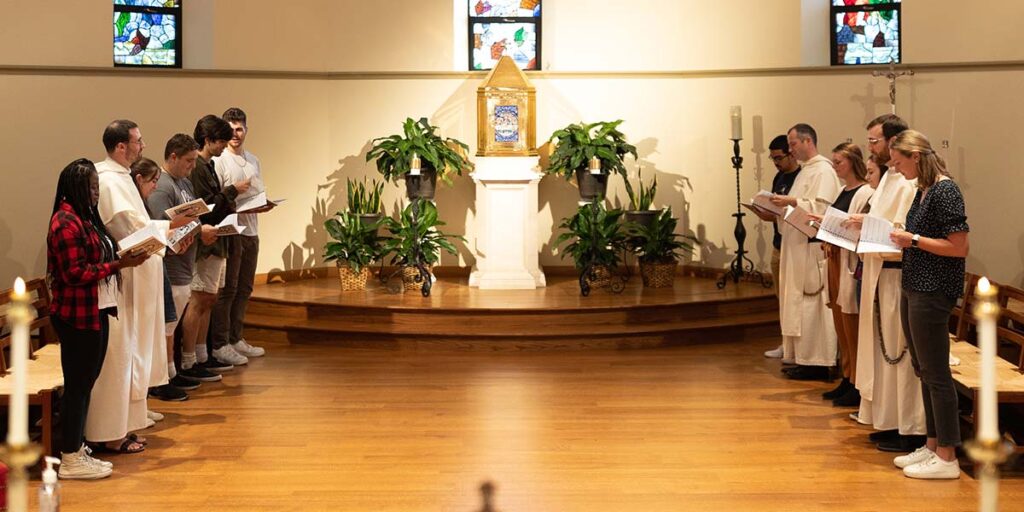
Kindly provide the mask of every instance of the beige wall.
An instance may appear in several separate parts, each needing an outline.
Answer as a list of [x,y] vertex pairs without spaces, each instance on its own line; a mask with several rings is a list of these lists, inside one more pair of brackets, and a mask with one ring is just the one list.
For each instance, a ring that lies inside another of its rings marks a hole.
[[[451,2],[440,0],[427,12],[430,22],[383,17],[376,6],[414,1],[344,3],[325,0],[290,3],[289,13],[278,13],[275,2],[253,0],[191,0],[188,9],[213,15],[214,34],[202,33],[211,42],[190,58],[224,69],[320,71],[309,75],[190,74],[132,74],[128,72],[0,69],[0,152],[4,157],[0,206],[0,284],[18,275],[40,275],[45,269],[44,235],[57,173],[65,163],[80,156],[101,158],[100,131],[114,117],[129,117],[141,123],[149,157],[160,157],[165,139],[177,131],[190,132],[197,118],[237,104],[251,115],[250,149],[262,159],[270,194],[290,201],[263,218],[260,272],[320,265],[324,217],[343,207],[344,178],[376,175],[364,156],[369,139],[396,132],[405,116],[428,116],[448,135],[475,143],[475,89],[480,79],[453,74],[433,76],[361,74],[329,76],[321,71],[411,71],[452,69]],[[862,144],[866,120],[888,109],[885,83],[867,72],[784,69],[724,76],[607,74],[591,76],[537,75],[539,132],[543,136],[570,122],[624,118],[623,131],[639,146],[644,168],[657,171],[660,185],[658,201],[683,214],[681,228],[705,240],[695,262],[719,268],[731,259],[735,178],[729,165],[728,106],[742,104],[745,117],[743,196],[769,184],[773,169],[762,153],[770,138],[798,120],[817,126],[825,149],[849,137]],[[943,152],[966,195],[973,232],[969,269],[1024,285],[1024,229],[1019,225],[1022,167],[1008,152],[1024,135],[1019,124],[1024,108],[1012,95],[1024,78],[1024,65],[1012,62],[978,69],[922,68],[899,86],[901,113],[936,142],[950,141]],[[724,28],[740,2],[645,2],[642,7],[662,7],[658,15],[630,14],[624,47],[586,46],[586,52],[569,43],[600,21],[571,10],[569,1],[553,2],[545,15],[545,62],[560,70],[680,69],[796,66],[809,59],[799,40],[800,1],[751,2],[763,24],[793,28],[763,32],[759,25],[738,25],[751,36],[741,45]],[[39,44],[15,53],[10,43],[30,36],[22,24],[11,23],[7,13],[29,17],[35,1],[0,0],[0,65],[109,66],[106,0],[71,2],[77,22],[95,17],[103,44],[92,44],[96,34],[82,33],[74,53]],[[443,264],[472,264],[474,186],[467,176],[437,193],[439,208],[452,231],[471,239],[458,258],[445,257]],[[552,252],[553,225],[572,212],[577,197],[572,185],[549,177],[541,182],[541,258],[543,264],[568,264]],[[949,61],[1019,60],[1019,48],[989,47],[988,39],[953,34],[964,46]],[[771,228],[747,217],[748,244],[758,265],[766,265]],[[941,60],[941,54],[916,53],[939,45],[906,25],[907,59]],[[326,31],[323,45],[279,38],[308,20]],[[679,53],[660,52],[649,45],[661,39],[687,43]],[[388,185],[386,197],[390,212],[402,196],[402,188]],[[247,33],[223,22],[231,14],[247,21]],[[610,192],[619,200],[625,199],[620,180],[615,179]],[[914,26],[939,27],[934,17],[924,16]],[[907,16],[922,6],[919,0],[906,3]],[[1010,0],[996,2],[1008,11],[1020,4]],[[664,19],[683,19],[679,26],[663,24]],[[720,44],[716,54],[699,45]],[[995,37],[1006,32],[998,27],[988,31]],[[400,36],[415,33],[413,45]]]

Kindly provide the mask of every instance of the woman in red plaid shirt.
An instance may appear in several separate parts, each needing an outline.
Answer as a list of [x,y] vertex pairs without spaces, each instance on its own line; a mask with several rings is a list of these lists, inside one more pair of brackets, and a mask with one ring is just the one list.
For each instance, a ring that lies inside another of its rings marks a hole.
[[90,395],[104,359],[107,343],[107,314],[116,314],[116,308],[106,308],[115,302],[111,299],[100,301],[99,281],[120,280],[119,269],[137,266],[149,256],[128,254],[118,260],[117,245],[101,221],[96,207],[99,197],[98,177],[94,164],[85,158],[69,163],[60,174],[47,240],[48,275],[52,295],[50,318],[60,338],[62,369],[65,383],[62,401],[62,462],[59,472],[60,478],[95,479],[111,475],[111,464],[91,457],[84,443],[84,424]]

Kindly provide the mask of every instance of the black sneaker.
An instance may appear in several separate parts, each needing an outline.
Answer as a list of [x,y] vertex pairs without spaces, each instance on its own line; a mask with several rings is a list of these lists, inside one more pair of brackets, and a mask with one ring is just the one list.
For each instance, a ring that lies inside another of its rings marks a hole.
[[234,365],[220,362],[215,359],[217,358],[209,357],[207,361],[203,363],[198,363],[198,365],[212,372],[220,373],[230,371],[234,369]]
[[196,382],[214,382],[222,380],[222,376],[197,364],[187,369],[183,369],[178,372],[178,376],[185,380]]
[[860,405],[861,397],[859,392],[855,387],[847,391],[844,395],[833,400],[833,406],[840,407],[857,407]]
[[161,386],[149,388],[149,395],[150,397],[165,401],[184,401],[188,399],[188,394],[183,390],[171,384],[166,384]]
[[190,380],[183,378],[180,374],[170,379],[169,384],[182,390],[189,391],[194,390],[200,387],[200,385],[198,382]]
[[876,443],[883,441],[890,441],[899,438],[899,433],[897,429],[892,429],[890,430],[885,430],[873,432],[868,435],[869,442]]

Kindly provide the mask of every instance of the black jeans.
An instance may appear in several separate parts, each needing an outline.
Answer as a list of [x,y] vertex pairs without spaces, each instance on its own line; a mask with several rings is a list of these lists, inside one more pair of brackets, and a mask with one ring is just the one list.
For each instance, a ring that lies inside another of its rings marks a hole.
[[50,318],[60,340],[61,363],[64,380],[64,387],[61,402],[61,453],[77,453],[84,441],[84,429],[92,389],[100,373],[107,349],[108,335],[108,316],[101,312],[100,316],[101,330],[78,329],[55,317]]
[[936,438],[939,446],[957,446],[961,444],[957,395],[949,366],[949,351],[950,343],[948,325],[949,317],[956,300],[939,291],[931,292],[921,292],[903,289],[901,300],[902,327],[907,340],[915,373],[920,377],[926,418],[926,430],[928,438]]
[[254,236],[236,235],[229,240],[229,252],[226,263],[225,286],[219,290],[217,301],[211,314],[210,333],[210,350],[218,349],[228,344],[234,344],[241,340],[245,313],[253,288],[259,249],[259,238]]

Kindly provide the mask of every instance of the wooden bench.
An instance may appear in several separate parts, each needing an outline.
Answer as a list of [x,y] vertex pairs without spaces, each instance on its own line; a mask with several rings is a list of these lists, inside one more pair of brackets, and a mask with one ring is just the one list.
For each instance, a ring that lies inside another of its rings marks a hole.
[[[31,339],[31,359],[27,360],[29,405],[41,407],[41,436],[40,443],[46,455],[55,455],[53,430],[54,424],[54,404],[59,391],[63,386],[63,373],[61,367],[59,340],[48,316],[50,300],[49,293],[45,280],[37,278],[27,283],[27,291],[34,295],[32,306],[36,313],[36,317],[30,325],[30,330],[39,333]],[[5,354],[10,345],[11,341],[7,318],[7,308],[10,302],[11,289],[0,292],[0,307],[2,311],[0,318],[0,330],[3,334],[0,338],[0,406],[7,408],[11,391],[12,379],[5,376],[9,373],[8,360]]]
[[[997,321],[997,346],[1015,345],[1019,350],[1016,358],[1016,364],[1002,357],[996,357],[997,401],[1001,404],[1024,404],[1024,370],[1021,365],[1024,361],[1024,333],[1018,329],[1024,325],[1024,315],[1006,306],[1018,301],[1024,306],[1024,291],[1012,287],[999,285],[999,294],[997,298],[1001,311]],[[974,295],[978,279],[976,275],[966,280],[963,304],[955,335],[951,334],[951,354],[960,359],[960,365],[950,367],[957,391],[973,400],[974,408],[963,418],[973,426],[978,415],[981,373],[980,366],[981,360],[980,349],[970,342],[975,338],[976,319],[973,312],[975,302]],[[1024,451],[1017,442],[1016,452]]]

